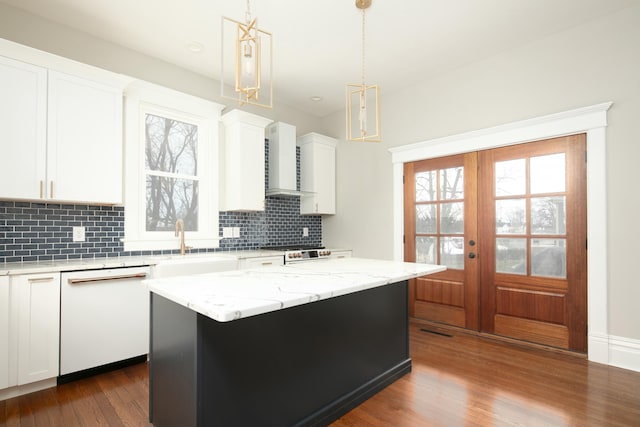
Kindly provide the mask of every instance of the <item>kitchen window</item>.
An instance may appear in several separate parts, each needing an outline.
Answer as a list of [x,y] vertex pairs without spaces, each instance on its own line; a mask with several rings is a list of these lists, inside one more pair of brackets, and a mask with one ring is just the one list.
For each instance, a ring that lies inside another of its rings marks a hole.
[[124,247],[126,251],[158,250],[179,249],[179,241],[175,236],[176,221],[184,220],[186,244],[194,248],[218,248],[218,122],[222,106],[208,101],[151,84],[137,82],[126,90],[125,111],[126,152],[125,205],[125,236]]

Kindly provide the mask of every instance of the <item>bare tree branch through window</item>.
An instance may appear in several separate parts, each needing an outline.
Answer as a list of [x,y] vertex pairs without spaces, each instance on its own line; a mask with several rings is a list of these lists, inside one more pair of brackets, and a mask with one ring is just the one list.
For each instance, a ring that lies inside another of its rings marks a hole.
[[174,229],[176,220],[183,219],[185,224],[185,231],[198,231],[198,190],[197,159],[198,127],[192,124],[150,114],[146,114],[145,121],[145,158],[146,180],[146,231],[170,231]]

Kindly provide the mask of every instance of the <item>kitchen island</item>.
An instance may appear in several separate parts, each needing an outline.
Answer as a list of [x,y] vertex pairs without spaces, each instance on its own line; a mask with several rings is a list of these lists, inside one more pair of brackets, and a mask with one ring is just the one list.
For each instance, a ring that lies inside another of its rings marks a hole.
[[318,262],[188,276],[147,281],[151,292],[150,420],[156,427],[173,426],[306,426],[328,424],[411,370],[408,336],[408,279],[445,270],[441,266],[349,258]]

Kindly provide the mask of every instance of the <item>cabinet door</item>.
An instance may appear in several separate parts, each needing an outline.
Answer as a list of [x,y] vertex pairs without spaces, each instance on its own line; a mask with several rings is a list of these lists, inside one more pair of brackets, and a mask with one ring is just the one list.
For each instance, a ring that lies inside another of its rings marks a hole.
[[318,144],[314,146],[314,165],[316,184],[316,198],[317,208],[316,212],[320,214],[335,214],[335,148],[324,144]]
[[335,145],[312,141],[300,144],[301,170],[301,191],[310,193],[311,194],[301,197],[300,213],[304,215],[309,214],[313,215],[330,214],[335,214]]
[[12,276],[12,292],[17,292],[18,328],[18,385],[25,384],[59,376],[59,330],[60,308],[60,273],[55,273]]
[[47,170],[47,186],[48,198],[56,200],[104,203],[122,203],[122,93],[119,89],[62,73],[49,71],[49,80]]
[[2,134],[0,141],[0,150],[3,160],[0,170],[0,197],[16,199],[35,199],[43,197],[42,193],[45,177],[47,93],[47,73],[46,69],[6,58],[0,56],[0,117],[0,127]]
[[223,171],[220,211],[264,211],[265,207],[265,128],[272,120],[238,110],[234,110],[222,116],[224,126],[224,140],[221,167]]
[[9,387],[9,314],[10,303],[9,282],[9,278],[6,276],[0,278],[0,390]]

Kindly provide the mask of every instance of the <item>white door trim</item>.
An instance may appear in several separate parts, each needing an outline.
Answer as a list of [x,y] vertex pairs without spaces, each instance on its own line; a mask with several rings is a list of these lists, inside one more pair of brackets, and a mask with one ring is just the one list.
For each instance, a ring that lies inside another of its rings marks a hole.
[[506,146],[572,134],[587,133],[587,203],[588,217],[587,222],[588,252],[588,358],[592,361],[609,364],[608,307],[607,242],[606,138],[607,112],[613,103],[608,102],[586,107],[461,134],[414,143],[390,149],[393,165],[393,182],[394,238],[393,251],[395,260],[403,260],[404,209],[403,190],[403,164],[408,162]]

